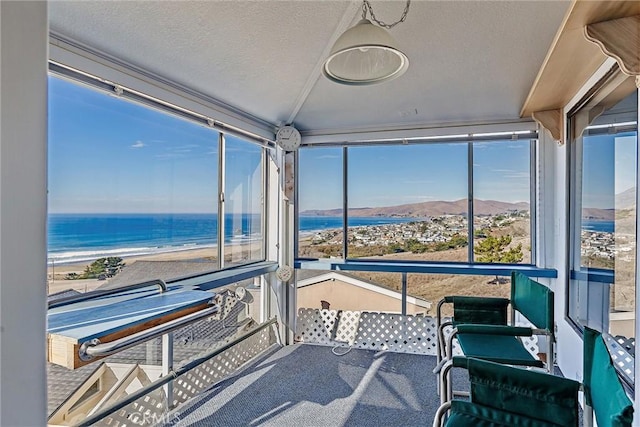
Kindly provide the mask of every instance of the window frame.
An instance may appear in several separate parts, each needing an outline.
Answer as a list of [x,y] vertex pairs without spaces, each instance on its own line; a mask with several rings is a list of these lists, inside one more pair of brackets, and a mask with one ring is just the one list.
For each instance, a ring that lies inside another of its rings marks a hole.
[[[225,159],[225,136],[229,135],[261,147],[260,175],[261,179],[261,218],[260,229],[262,238],[260,259],[249,260],[239,263],[234,263],[228,267],[232,268],[264,262],[267,258],[269,237],[267,224],[269,219],[267,178],[270,166],[267,160],[270,152],[275,152],[275,143],[271,140],[250,132],[246,132],[240,129],[198,113],[132,89],[113,83],[94,75],[69,67],[60,64],[54,61],[49,61],[49,67],[48,76],[62,79],[85,88],[109,95],[114,95],[128,102],[132,102],[146,108],[170,115],[216,131],[218,152],[217,161],[218,170],[217,189],[217,213],[218,217],[217,238],[217,261],[211,264],[212,269],[200,274],[187,276],[192,280],[200,276],[204,278],[208,275],[225,269],[224,259],[225,235],[224,206],[225,174],[226,170]],[[179,278],[171,282],[182,280]]]
[[[581,232],[576,226],[583,223],[577,208],[578,193],[582,194],[582,178],[583,164],[578,165],[578,157],[582,158],[582,142],[577,146],[576,141],[583,138],[584,133],[578,136],[573,134],[574,130],[573,121],[577,114],[598,96],[606,95],[618,89],[628,77],[624,75],[614,61],[613,65],[606,62],[592,79],[584,92],[565,108],[566,156],[565,162],[566,170],[566,199],[569,213],[566,218],[567,241],[566,254],[566,268],[564,317],[569,326],[582,339],[584,327],[576,317],[572,316],[571,305],[573,288],[577,285],[575,280],[586,280],[589,287],[593,283],[605,283],[611,285],[615,284],[615,269],[588,267],[582,268],[581,247],[582,243]],[[616,362],[614,365],[625,389],[632,397],[635,393],[634,379],[628,376]],[[634,276],[636,289],[634,295],[638,296],[638,285],[640,274],[638,243],[640,236],[636,227],[636,251]],[[635,130],[637,141],[640,128],[640,111],[633,129],[628,126],[615,126],[616,134]],[[640,170],[638,169],[640,154],[636,144],[636,159],[635,184],[636,192],[640,191]],[[609,128],[597,129],[591,131],[590,136],[611,132]],[[607,316],[607,330],[601,332],[612,340],[616,339],[609,334],[609,321]],[[636,209],[636,225],[640,219],[640,212]],[[636,86],[635,92],[640,99],[640,88]],[[617,351],[607,345],[610,353]],[[636,305],[633,313],[637,316],[638,310]],[[601,318],[605,313],[597,313],[597,317]],[[610,303],[606,310],[610,313]],[[587,310],[594,307],[588,305]],[[636,193],[636,200],[640,197]]]
[[[507,267],[515,265],[532,267],[537,265],[537,251],[536,234],[538,218],[537,211],[538,200],[537,181],[538,161],[537,157],[539,140],[537,131],[513,131],[503,132],[498,131],[489,133],[447,136],[432,136],[421,138],[366,141],[359,141],[332,143],[303,144],[296,154],[296,170],[300,171],[300,150],[328,147],[342,147],[343,151],[342,158],[342,183],[343,188],[342,199],[343,221],[342,225],[343,241],[343,254],[342,261],[363,261],[358,258],[350,258],[348,251],[348,198],[348,151],[350,147],[403,145],[449,143],[467,144],[468,148],[467,161],[467,197],[468,203],[467,224],[468,253],[466,262],[445,262],[454,265],[482,266],[487,264],[476,262],[473,250],[474,239],[473,208],[473,147],[474,142],[493,142],[497,143],[518,140],[529,140],[530,146],[529,158],[530,206],[529,212],[530,216],[529,232],[531,245],[530,254],[531,263],[525,264],[492,264]],[[295,214],[294,247],[297,264],[302,265],[311,259],[299,258],[300,219],[300,207],[298,202],[295,207]],[[424,260],[415,263],[427,265],[439,265],[443,263]],[[300,191],[300,183],[299,174],[296,174],[296,198]]]

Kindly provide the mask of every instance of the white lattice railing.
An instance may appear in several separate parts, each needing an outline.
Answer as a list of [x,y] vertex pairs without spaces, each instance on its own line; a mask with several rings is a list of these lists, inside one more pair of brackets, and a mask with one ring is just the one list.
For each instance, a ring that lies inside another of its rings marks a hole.
[[[174,408],[187,401],[215,383],[223,379],[236,371],[243,365],[272,345],[276,340],[273,328],[267,328],[235,345],[174,380]],[[114,427],[137,426],[149,426],[170,421],[171,415],[167,415],[167,399],[164,390],[160,388],[135,401],[101,420],[95,425]],[[219,343],[220,348],[234,337]],[[211,348],[206,351],[211,351],[215,348]]]
[[[437,336],[436,321],[433,317],[371,312],[347,311],[300,308],[298,312],[297,321],[296,340],[301,342],[344,347],[350,346],[354,348],[372,350],[382,350],[398,352],[431,355],[436,355]],[[539,352],[538,338],[534,336],[523,339],[524,344],[528,351],[535,355]],[[454,356],[461,353],[454,339]],[[445,336],[451,332],[451,327],[445,329]]]
[[613,337],[607,334],[603,334],[604,339],[609,351],[612,360],[624,377],[626,377],[627,381],[633,384],[635,377],[634,373],[635,357],[635,338]]

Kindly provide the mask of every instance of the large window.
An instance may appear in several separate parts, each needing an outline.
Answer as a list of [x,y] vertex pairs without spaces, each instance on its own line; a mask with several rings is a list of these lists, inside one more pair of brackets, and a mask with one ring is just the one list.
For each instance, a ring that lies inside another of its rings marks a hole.
[[535,183],[532,178],[533,142],[530,135],[520,138],[516,133],[515,138],[468,142],[464,141],[393,145],[357,145],[344,148],[302,148],[299,155],[299,239],[298,256],[320,258],[330,257],[439,262],[532,263],[532,194]]
[[432,144],[405,146],[356,147],[349,149],[348,164],[349,215],[348,226],[348,253],[350,258],[368,257],[398,259],[464,261],[468,260],[467,241],[468,224],[467,219],[468,205],[467,144],[463,143],[448,144]]
[[263,244],[264,174],[262,157],[263,151],[261,147],[241,139],[229,136],[225,138],[225,169],[226,173],[225,188],[225,265],[236,264],[263,259]]
[[328,148],[318,148],[299,150],[299,190],[298,194],[299,208],[299,224],[298,256],[302,257],[319,258],[343,257],[343,149],[334,147]]
[[474,258],[476,262],[531,263],[532,244],[531,233],[531,193],[533,186],[531,168],[531,140],[519,140],[518,141],[477,143],[473,145],[474,219]]
[[580,326],[588,326],[612,335],[626,341],[635,337],[635,281],[636,235],[637,129],[638,103],[636,85],[629,79],[621,85],[607,84],[570,118],[572,137],[570,146],[572,175],[570,191],[572,201],[570,221],[572,234],[568,313],[571,319]]
[[[225,134],[226,157],[222,160],[221,139],[218,132],[202,123],[132,101],[126,98],[52,75],[49,79],[49,147],[48,160],[49,208],[48,241],[48,285],[50,294],[71,288],[86,292],[100,286],[114,287],[159,278],[167,280],[204,273],[221,268],[219,234],[224,237],[226,264],[252,261],[263,258],[263,147]],[[228,215],[221,224],[218,216],[220,205]],[[220,188],[220,170],[225,170],[225,189]],[[226,193],[226,200],[222,203],[219,193]]]

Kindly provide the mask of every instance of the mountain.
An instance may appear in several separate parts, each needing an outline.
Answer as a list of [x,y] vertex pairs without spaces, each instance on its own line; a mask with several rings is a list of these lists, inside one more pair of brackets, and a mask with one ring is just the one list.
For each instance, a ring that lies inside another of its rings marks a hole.
[[611,221],[621,214],[622,211],[635,209],[636,203],[636,196],[635,187],[632,187],[624,191],[615,195],[615,208],[605,209],[607,208],[601,208],[583,207],[582,212],[582,218],[592,220],[607,220]]
[[587,208],[582,208],[582,219],[591,220],[602,220],[611,221],[615,219],[615,209]]
[[636,200],[636,196],[635,187],[632,187],[624,191],[615,195],[615,203],[617,209],[631,209],[635,208]]
[[[444,215],[464,215],[467,211],[467,199],[461,199],[456,201],[435,201],[384,207],[372,207],[355,208],[349,209],[349,215],[355,217],[428,217]],[[491,200],[482,200],[476,199],[474,202],[474,214],[479,215],[494,215],[516,210],[529,210],[529,203],[525,202],[510,203]],[[300,213],[301,216],[342,216],[342,209],[330,209],[328,210],[308,210]]]

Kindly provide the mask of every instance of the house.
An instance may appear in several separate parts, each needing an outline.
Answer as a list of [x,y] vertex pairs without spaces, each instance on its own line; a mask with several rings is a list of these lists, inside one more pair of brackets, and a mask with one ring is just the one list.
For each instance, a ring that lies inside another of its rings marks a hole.
[[[402,293],[369,281],[352,276],[335,272],[329,272],[297,281],[297,306],[303,308],[321,308],[337,310],[360,311],[402,312]],[[406,313],[412,315],[429,313],[431,308],[431,302],[407,295]]]

